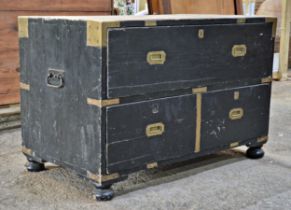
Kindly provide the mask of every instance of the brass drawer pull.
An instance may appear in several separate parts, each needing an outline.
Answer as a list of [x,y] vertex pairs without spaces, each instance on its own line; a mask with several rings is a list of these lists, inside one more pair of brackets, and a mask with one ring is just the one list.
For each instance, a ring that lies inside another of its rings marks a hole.
[[166,53],[163,51],[152,51],[147,53],[147,62],[151,65],[161,65],[165,63],[166,59]]
[[244,114],[244,110],[241,108],[233,108],[235,109],[231,109],[229,113],[229,118],[232,120],[238,120],[242,118]]
[[243,44],[244,45],[234,45],[232,48],[232,56],[235,57],[244,57],[246,55],[247,51],[247,46]]
[[158,136],[163,134],[165,130],[165,125],[162,123],[156,123],[148,125],[147,124],[146,131],[146,135],[147,137]]

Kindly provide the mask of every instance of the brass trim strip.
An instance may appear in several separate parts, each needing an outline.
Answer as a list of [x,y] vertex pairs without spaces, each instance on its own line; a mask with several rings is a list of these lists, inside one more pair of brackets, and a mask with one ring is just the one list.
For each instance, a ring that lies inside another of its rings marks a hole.
[[145,21],[144,23],[146,27],[153,27],[157,26],[157,21],[151,20],[147,20],[149,21]]
[[230,148],[231,148],[239,146],[239,142],[234,142],[230,144]]
[[237,20],[237,24],[245,24],[246,23],[246,19],[244,18],[240,18],[238,19]]
[[101,108],[103,107],[115,105],[120,104],[120,100],[119,98],[115,99],[109,99],[101,100],[89,98],[87,98],[87,104],[96,106]]
[[102,45],[102,35],[101,24],[100,22],[92,21],[87,21],[87,46],[96,47],[101,47]]
[[198,88],[192,88],[192,94],[202,93],[206,93],[207,91],[207,87],[200,87]]
[[156,168],[158,167],[158,163],[156,162],[151,162],[153,163],[149,163],[146,165],[147,169],[151,169]]
[[271,83],[272,81],[272,77],[270,76],[268,77],[262,78],[261,81],[262,84],[267,83]]
[[120,26],[120,22],[101,22],[93,21],[89,20],[91,21],[87,21],[87,46],[96,47],[106,47],[107,45],[107,29],[110,28],[119,28]]
[[19,17],[18,20],[18,37],[21,38],[27,38],[29,37],[28,26],[28,17]]
[[258,138],[257,139],[258,144],[259,143],[266,142],[268,141],[268,136],[263,136]]
[[32,155],[32,150],[24,146],[22,146],[22,151],[21,149],[22,153],[23,153],[27,155],[31,155],[30,156]]
[[102,184],[100,183],[104,182],[117,179],[120,177],[119,173],[114,173],[107,175],[98,175],[93,173],[89,171],[87,171],[87,178],[92,179],[90,180],[97,181],[95,182]]
[[201,114],[202,108],[202,93],[197,93],[196,98],[196,130],[195,147],[195,153],[200,152],[201,148],[201,124],[202,112]]
[[27,83],[20,82],[20,89],[29,91],[30,89],[30,84],[25,84]]

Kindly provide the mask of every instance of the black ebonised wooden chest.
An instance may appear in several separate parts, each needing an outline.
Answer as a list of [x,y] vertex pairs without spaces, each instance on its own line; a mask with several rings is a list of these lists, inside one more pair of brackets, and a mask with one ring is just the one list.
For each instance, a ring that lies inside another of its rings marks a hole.
[[28,171],[43,171],[46,160],[75,170],[81,175],[93,181],[97,186],[96,199],[101,200],[112,198],[111,184],[126,178],[130,172],[197,157],[242,145],[248,145],[247,155],[252,158],[263,157],[262,145],[267,142],[269,115],[273,51],[276,23],[276,19],[261,17],[173,15],[173,16],[127,17],[19,17],[19,26],[21,69],[21,99],[22,121],[23,152],[28,158]]

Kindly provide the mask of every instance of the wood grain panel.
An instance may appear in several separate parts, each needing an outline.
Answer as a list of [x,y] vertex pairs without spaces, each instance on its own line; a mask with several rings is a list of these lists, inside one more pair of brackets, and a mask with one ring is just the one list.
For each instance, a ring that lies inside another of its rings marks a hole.
[[184,1],[178,0],[149,0],[150,15],[151,14],[227,14],[231,15],[235,14],[235,0],[182,0]]
[[18,45],[17,22],[17,16],[30,15],[40,15],[55,16],[53,15],[62,16],[73,16],[78,15],[82,16],[99,15],[110,15],[110,12],[50,12],[28,11],[18,11],[12,12],[2,11],[0,14],[0,105],[19,103],[19,68]]
[[193,13],[198,14],[227,14],[231,15],[235,14],[235,8],[234,1],[232,0],[186,0],[182,1],[178,0],[171,0],[171,8],[172,14],[180,14],[184,13],[191,14]]
[[24,11],[22,10],[31,11],[104,11],[111,12],[112,10],[112,0],[0,0],[0,10],[5,11]]
[[162,14],[160,13],[159,0],[148,0],[149,15],[150,14],[154,14],[152,15],[158,14]]

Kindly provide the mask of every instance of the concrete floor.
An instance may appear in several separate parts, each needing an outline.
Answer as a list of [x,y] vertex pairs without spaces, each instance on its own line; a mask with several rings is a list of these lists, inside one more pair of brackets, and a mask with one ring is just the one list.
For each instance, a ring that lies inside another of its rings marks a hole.
[[291,81],[285,82],[275,82],[273,88],[270,129],[270,140],[265,147],[266,157],[260,160],[248,160],[243,155],[244,147],[234,151],[227,151],[198,160],[193,161],[175,168],[169,168],[165,170],[142,172],[132,174],[128,180],[117,184],[114,187],[117,193],[116,197],[110,202],[96,203],[92,196],[93,187],[90,183],[80,178],[71,171],[56,167],[44,172],[31,174],[24,170],[25,159],[20,150],[20,129],[11,130],[0,133],[0,209],[103,209],[122,209],[126,210],[143,209],[212,209],[242,209],[246,210],[261,209],[270,209],[291,210]]

